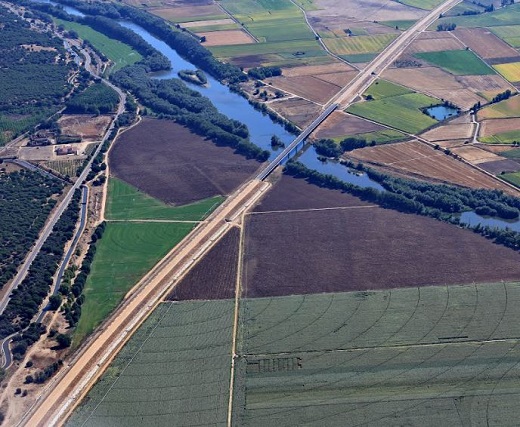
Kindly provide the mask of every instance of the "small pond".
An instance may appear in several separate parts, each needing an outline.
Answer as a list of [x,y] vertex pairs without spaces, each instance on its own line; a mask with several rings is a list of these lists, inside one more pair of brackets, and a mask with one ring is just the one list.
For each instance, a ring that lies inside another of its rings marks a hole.
[[425,109],[425,112],[430,116],[439,121],[442,121],[450,117],[458,116],[459,111],[455,108],[450,107],[443,105],[438,105]]

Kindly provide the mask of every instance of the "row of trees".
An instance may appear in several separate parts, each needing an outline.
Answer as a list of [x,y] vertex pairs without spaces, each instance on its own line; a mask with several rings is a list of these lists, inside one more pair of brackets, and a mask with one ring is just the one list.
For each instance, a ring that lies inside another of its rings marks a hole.
[[263,80],[267,78],[278,76],[282,76],[282,68],[273,66],[269,66],[267,67],[257,67],[253,68],[248,71],[248,76],[258,80]]
[[334,141],[330,139],[321,139],[313,143],[317,153],[322,156],[333,158],[337,158],[345,152],[351,151],[355,149],[366,147],[368,145],[376,145],[376,141],[372,141],[370,144],[363,138],[349,137],[342,140],[339,144]]

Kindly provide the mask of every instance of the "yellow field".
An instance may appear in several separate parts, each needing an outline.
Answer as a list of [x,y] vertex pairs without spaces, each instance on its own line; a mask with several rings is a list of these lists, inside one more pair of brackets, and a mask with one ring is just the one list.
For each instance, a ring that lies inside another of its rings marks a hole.
[[505,78],[511,82],[516,82],[520,81],[520,62],[516,62],[512,63],[508,63],[504,64],[494,65],[492,66]]
[[323,41],[330,50],[339,55],[361,54],[366,53],[377,53],[381,51],[396,38],[396,34],[378,34],[380,35],[360,36],[356,36],[339,38],[323,39]]

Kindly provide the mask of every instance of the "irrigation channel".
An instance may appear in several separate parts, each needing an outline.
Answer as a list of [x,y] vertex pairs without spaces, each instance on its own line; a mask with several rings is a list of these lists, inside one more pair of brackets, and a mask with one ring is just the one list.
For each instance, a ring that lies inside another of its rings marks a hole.
[[[208,86],[201,86],[184,82],[192,89],[209,98],[219,111],[229,117],[246,124],[249,130],[251,142],[271,153],[270,160],[274,159],[284,148],[273,149],[270,143],[272,135],[276,135],[288,146],[296,137],[286,131],[282,125],[274,122],[269,116],[255,109],[248,101],[238,94],[233,92],[225,85],[208,75]],[[305,145],[305,140],[295,148],[299,153],[298,160],[309,168],[323,173],[332,175],[344,181],[363,187],[370,187],[384,192],[384,188],[378,183],[370,179],[366,174],[350,170],[339,162],[330,160],[323,161],[319,159],[314,147]],[[172,48],[163,41],[154,36],[145,29],[133,22],[119,21],[121,25],[133,31],[141,37],[170,60],[172,67],[169,71],[154,73],[152,77],[160,79],[177,78],[179,70],[196,70],[197,67],[182,57]],[[520,219],[513,221],[508,221],[496,218],[483,217],[473,212],[463,212],[460,217],[461,222],[470,225],[487,225],[503,229],[508,228],[520,232]],[[440,120],[457,113],[456,109],[439,106],[431,113]],[[65,11],[71,15],[84,16],[82,12],[70,6],[63,6]],[[50,0],[34,0],[41,2],[56,4]]]

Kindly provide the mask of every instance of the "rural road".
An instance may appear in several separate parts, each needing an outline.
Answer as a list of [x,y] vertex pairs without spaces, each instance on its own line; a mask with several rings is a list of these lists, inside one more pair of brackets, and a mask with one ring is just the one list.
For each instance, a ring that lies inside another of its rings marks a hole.
[[[18,425],[38,426],[57,425],[62,424],[75,406],[88,391],[90,387],[103,372],[125,342],[154,309],[166,292],[172,288],[189,268],[207,251],[218,238],[232,226],[231,222],[258,200],[270,185],[255,178],[242,186],[232,195],[209,217],[194,230],[145,276],[127,296],[123,302],[104,323],[83,345],[64,369],[57,376],[54,383],[46,388],[26,415]],[[334,98],[327,105],[333,110],[337,107],[332,104],[347,104],[357,97],[361,90],[372,82],[382,70],[392,62],[418,34],[430,25],[439,15],[463,0],[449,0],[429,14],[405,32]],[[284,159],[282,158],[276,163],[270,162],[258,177],[265,177]]]

